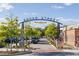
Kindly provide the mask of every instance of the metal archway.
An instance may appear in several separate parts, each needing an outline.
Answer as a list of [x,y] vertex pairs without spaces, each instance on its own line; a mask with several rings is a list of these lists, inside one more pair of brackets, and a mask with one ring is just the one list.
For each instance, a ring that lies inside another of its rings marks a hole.
[[[36,18],[32,17],[34,18],[29,18],[25,19],[21,22],[18,24],[21,24],[21,29],[24,30],[24,24],[25,22],[36,21],[41,20],[46,21],[50,21],[56,23],[57,25],[58,33],[59,31],[57,38],[59,38],[60,32],[60,27],[61,29],[60,25],[64,25],[63,24],[55,20],[57,19],[53,18],[55,19],[43,17],[39,18],[35,17]],[[21,34],[23,35],[24,32],[22,30]]]

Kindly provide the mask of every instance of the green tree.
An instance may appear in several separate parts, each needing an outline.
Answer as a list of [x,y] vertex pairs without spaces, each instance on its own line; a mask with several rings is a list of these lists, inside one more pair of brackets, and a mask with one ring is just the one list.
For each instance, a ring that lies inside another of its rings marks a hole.
[[42,33],[40,29],[36,28],[34,28],[33,31],[33,36],[38,37],[38,38],[41,37]]
[[45,35],[46,37],[50,37],[55,43],[56,47],[57,45],[57,43],[56,38],[58,34],[58,32],[57,28],[55,24],[49,24],[45,29]]
[[51,39],[55,39],[55,38],[58,34],[57,28],[55,24],[50,24],[46,27],[45,31],[45,35],[51,37],[53,38]]
[[[5,40],[7,37],[7,29],[6,31],[7,28],[8,27],[1,24],[0,27],[0,41]],[[5,34],[6,34],[6,35],[5,36]]]
[[39,28],[33,28],[30,26],[26,26],[24,30],[25,35],[26,37],[30,37],[34,36],[37,37],[41,37],[42,32],[41,31]]
[[32,30],[31,26],[27,25],[24,29],[24,33],[26,38],[30,38],[33,34],[33,30]]
[[[18,23],[18,17],[13,18],[9,18],[7,17],[5,18],[6,22],[1,23],[0,28],[0,39],[3,40],[9,38],[11,38],[16,37],[18,41],[18,37],[20,33],[20,31]],[[17,41],[16,44],[17,46]]]

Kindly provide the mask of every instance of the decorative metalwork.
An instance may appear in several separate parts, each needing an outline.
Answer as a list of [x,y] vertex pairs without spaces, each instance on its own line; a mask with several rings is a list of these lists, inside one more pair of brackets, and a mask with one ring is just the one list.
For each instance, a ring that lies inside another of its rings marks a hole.
[[[58,38],[59,38],[60,32],[60,25],[64,25],[63,24],[57,21],[56,21],[55,17],[54,19],[47,17],[48,18],[44,17],[39,18],[37,17],[31,17],[33,18],[29,17],[31,18],[27,18],[23,20],[24,21],[19,23],[22,24],[21,27],[22,30],[24,30],[24,24],[25,22],[34,21],[42,20],[45,21],[49,21],[53,22],[57,24],[57,28],[59,33],[57,37]],[[23,31],[22,34],[23,36]]]

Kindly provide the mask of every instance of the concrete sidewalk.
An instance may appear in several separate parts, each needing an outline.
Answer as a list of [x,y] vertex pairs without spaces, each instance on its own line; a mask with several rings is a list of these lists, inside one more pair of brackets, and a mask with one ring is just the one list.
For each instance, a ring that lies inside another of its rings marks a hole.
[[[28,51],[29,51],[29,49],[17,48],[19,49],[13,48],[12,47],[12,51],[25,51],[23,50]],[[11,51],[11,49],[10,48],[6,49],[8,48],[0,48],[0,51],[8,51],[6,50]]]
[[79,54],[79,50],[75,50],[69,49],[61,49],[65,52],[78,52]]

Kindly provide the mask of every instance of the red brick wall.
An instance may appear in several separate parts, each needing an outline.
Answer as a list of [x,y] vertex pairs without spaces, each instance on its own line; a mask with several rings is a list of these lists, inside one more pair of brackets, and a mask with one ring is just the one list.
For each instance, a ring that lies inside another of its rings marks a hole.
[[75,46],[75,30],[73,28],[72,30],[68,30],[64,32],[64,43],[74,46]]
[[78,44],[79,46],[79,37],[78,39],[79,33],[79,29],[76,29],[75,34],[76,32],[75,39],[75,45]]

